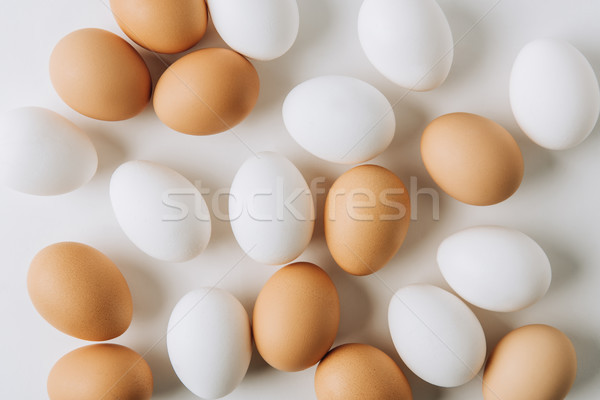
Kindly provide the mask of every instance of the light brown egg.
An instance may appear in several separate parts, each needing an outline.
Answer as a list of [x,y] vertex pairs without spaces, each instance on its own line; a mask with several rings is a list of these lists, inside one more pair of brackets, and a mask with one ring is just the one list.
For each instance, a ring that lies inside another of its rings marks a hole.
[[466,113],[452,113],[436,118],[424,130],[421,142],[421,155],[426,168],[433,179],[446,193],[458,200],[468,204],[481,206],[496,204],[510,197],[518,188],[523,178],[524,166],[522,155],[517,143],[508,131],[494,121],[478,115]]
[[133,310],[131,293],[124,277],[114,263],[100,251],[84,244],[72,242],[61,242],[49,246],[39,251],[32,261],[28,272],[27,283],[29,295],[34,306],[44,319],[60,331],[80,339],[98,341],[113,339],[125,332],[131,323]]
[[265,361],[275,368],[285,371],[300,371],[314,365],[327,353],[334,341],[337,333],[340,317],[340,306],[337,290],[326,272],[314,264],[299,261],[282,268],[269,279],[260,292],[256,301],[253,313],[253,333],[257,349]]
[[57,361],[49,373],[47,384],[47,389],[50,400],[143,400],[151,398],[153,390],[153,380],[152,373],[148,364],[138,353],[124,346],[113,344],[95,344],[76,349],[67,354]]
[[208,14],[206,5],[204,0],[179,0],[175,1],[153,0],[110,0],[110,5],[114,16],[121,29],[128,37],[139,45],[149,50],[161,53],[176,53],[184,51],[194,46],[204,35],[206,31]]
[[326,243],[336,263],[347,272],[354,275],[368,275],[381,269],[394,256],[401,246],[407,233],[410,221],[410,202],[408,193],[402,181],[390,171],[382,167],[374,165],[361,165],[342,174],[334,183],[329,191],[326,199],[324,224]]
[[484,400],[561,400],[565,398],[575,380],[577,368],[577,363],[575,349],[567,336],[557,329],[547,325],[527,325],[512,331],[499,341],[486,364],[483,379],[483,394]]
[[240,123],[251,111],[257,102],[259,90],[259,77],[253,66],[246,58],[231,50],[219,48],[208,48],[199,50],[186,55],[171,65],[160,78],[156,86],[153,103],[156,114],[162,122],[176,131],[193,135],[208,135],[225,131]]
[[353,343],[339,346],[330,351],[317,367],[315,375],[315,389],[318,400],[412,400],[412,393],[408,381],[399,367],[389,356],[382,351],[370,345]]

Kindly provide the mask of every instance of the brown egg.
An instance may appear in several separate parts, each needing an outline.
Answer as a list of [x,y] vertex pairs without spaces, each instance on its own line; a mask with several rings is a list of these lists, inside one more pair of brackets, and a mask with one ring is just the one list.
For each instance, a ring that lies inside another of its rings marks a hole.
[[331,350],[319,364],[315,374],[315,389],[318,400],[412,400],[412,393],[408,381],[399,367],[388,355],[375,347],[364,344],[351,343],[342,345]]
[[27,283],[29,295],[34,306],[44,319],[62,332],[81,339],[97,341],[107,340],[117,337],[126,331],[132,321],[132,298],[126,280],[112,261],[98,250],[84,244],[72,242],[63,242],[51,245],[41,250],[32,260],[28,273]]
[[314,264],[299,261],[282,268],[269,279],[260,292],[256,301],[253,313],[253,333],[257,349],[265,361],[275,368],[285,371],[299,371],[314,365],[327,353],[334,341],[337,333],[340,317],[340,306],[337,290],[326,272]]
[[207,24],[207,8],[204,0],[179,0],[175,1],[153,0],[110,0],[111,9],[116,20],[123,31],[128,37],[139,45],[149,50],[161,53],[176,53],[184,51],[194,46],[205,35]]
[[151,79],[150,74],[143,60],[133,47],[120,37],[110,32],[101,29],[89,28],[75,31],[62,38],[55,47],[50,58],[50,78],[55,89],[64,102],[76,111],[86,116],[100,120],[113,121],[128,119],[140,113],[149,101],[151,92]]
[[156,86],[153,104],[157,115],[162,122],[176,131],[193,135],[207,135],[222,132],[230,129],[239,123],[251,112],[257,101],[259,90],[259,77],[253,66],[246,58],[231,50],[219,48],[208,48],[199,50],[186,55],[171,65],[160,78]]
[[512,331],[508,334],[498,343],[487,362],[483,378],[483,394],[484,400],[561,400],[565,398],[575,380],[577,368],[577,363],[575,349],[567,336],[557,329],[546,325],[528,325]]
[[336,263],[347,272],[354,275],[367,275],[379,270],[394,256],[401,246],[406,236],[410,220],[410,202],[408,193],[402,181],[390,171],[382,167],[374,165],[361,165],[344,173],[334,182],[326,198],[324,226],[327,245]]
[[496,204],[510,197],[518,188],[523,178],[524,166],[521,152],[516,142],[507,130],[495,122],[479,115],[464,113],[452,113],[436,118],[424,130],[421,142],[421,152],[423,161],[427,170],[435,182],[448,194],[458,200],[468,204],[481,206]]
[[50,400],[141,400],[150,399],[153,391],[153,380],[152,373],[148,364],[138,353],[124,346],[113,344],[95,344],[79,348],[67,354],[57,361],[49,373],[47,384],[48,393]]

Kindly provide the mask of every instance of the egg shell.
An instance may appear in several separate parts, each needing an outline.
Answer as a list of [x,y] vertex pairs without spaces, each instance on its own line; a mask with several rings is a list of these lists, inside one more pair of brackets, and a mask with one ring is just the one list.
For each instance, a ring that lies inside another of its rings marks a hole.
[[360,9],[358,17],[358,34],[362,48],[369,60],[380,73],[393,82],[403,87],[417,91],[431,90],[441,85],[448,76],[453,61],[453,39],[449,24],[443,12],[435,0],[365,0]]
[[149,71],[142,58],[130,44],[120,37],[105,30],[93,28],[87,28],[72,32],[60,40],[52,51],[49,65],[51,82],[59,96],[69,107],[86,116],[96,119],[110,121],[124,120],[133,117],[142,111],[150,100],[151,90],[151,79]]
[[510,101],[513,113],[520,127],[529,138],[540,146],[554,150],[568,149],[577,145],[587,138],[594,128],[600,112],[600,91],[597,78],[591,65],[582,53],[568,42],[554,39],[537,39],[525,45],[515,59],[510,77]]
[[518,145],[508,131],[494,121],[478,115],[467,113],[451,113],[436,118],[424,130],[421,141],[421,155],[426,168],[433,179],[447,194],[464,203],[481,206],[497,204],[509,198],[519,187],[524,173],[524,164],[522,155]]
[[110,6],[115,19],[125,34],[137,44],[149,50],[161,53],[178,53],[189,49],[201,40],[206,31],[208,19],[206,4],[204,0],[180,0],[173,2],[158,0],[110,0]]
[[94,145],[84,131],[62,116],[50,110],[38,107],[23,107],[4,113],[0,118],[0,166],[0,182],[4,185],[20,192],[36,195],[56,195],[73,191],[91,180],[97,170],[98,158]]
[[206,248],[211,236],[211,220],[207,205],[197,187],[179,173],[163,165],[148,161],[128,161],[116,169],[111,178],[110,185],[110,198],[117,221],[129,239],[141,250],[150,256],[160,260],[172,262],[184,262],[196,257]]
[[31,262],[27,278],[27,286],[30,298],[35,308],[45,320],[62,332],[80,339],[96,341],[109,340],[119,336],[126,331],[131,322],[133,309],[131,293],[125,279],[115,264],[101,252],[87,245],[73,242],[61,242],[46,247],[37,253]]
[[171,314],[168,325],[167,338],[167,347],[170,360],[177,375],[184,385],[197,396],[206,399],[214,399],[222,397],[233,391],[240,383],[246,374],[251,358],[251,330],[248,315],[240,302],[230,292],[214,288],[201,288],[190,292],[180,299]]
[[326,272],[314,264],[299,261],[282,268],[268,280],[258,295],[253,312],[253,333],[257,349],[264,360],[276,369],[289,372],[303,370],[314,365],[323,358],[334,342],[338,329],[340,317],[340,305],[337,290]]
[[299,12],[296,0],[255,0],[251,2],[244,0],[207,0],[212,20],[221,38],[234,50],[250,58],[266,61],[275,59],[283,55],[291,48],[297,37],[299,26]]
[[550,263],[543,249],[530,237],[519,231],[498,226],[476,226],[457,232],[445,239],[438,248],[437,261],[441,272],[448,283],[457,294],[470,303],[488,310],[500,312],[516,311],[531,305],[543,297],[551,283],[551,268]]
[[362,165],[345,172],[334,182],[327,195],[325,206],[324,228],[327,245],[336,263],[345,271],[354,275],[366,275],[376,272],[385,266],[397,252],[401,246],[407,233],[410,221],[410,201],[408,193],[402,181],[390,171],[382,167],[374,165]]
[[576,378],[577,366],[576,352],[573,345],[567,336],[559,330],[551,326],[538,324],[524,326],[512,331],[500,340],[487,361],[483,377],[483,400],[561,400],[566,397]]
[[398,353],[409,369],[422,379],[434,385],[445,387],[455,387],[466,383],[475,377],[483,365],[486,352],[486,342],[483,330],[476,316],[459,298],[440,288],[425,284],[414,284],[402,288],[396,292],[390,302],[388,314],[389,327],[393,342]]
[[104,343],[82,347],[70,352],[57,361],[49,373],[47,384],[48,393],[50,400],[96,400],[100,399],[141,400],[151,399],[153,390],[153,378],[151,370],[144,358],[134,351],[124,346],[113,344]]
[[363,81],[351,77],[330,75],[314,78],[304,82],[294,88],[285,99],[282,112],[285,125],[289,133],[300,146],[317,157],[332,162],[346,164],[355,164],[367,161],[383,152],[393,140],[396,124],[393,109],[385,96],[374,87]]
[[284,156],[271,152],[261,152],[245,161],[236,174],[230,188],[229,205],[229,216],[234,235],[241,248],[253,259],[264,264],[278,265],[292,261],[304,251],[311,239],[314,227],[314,205],[311,192],[300,171]]
[[352,343],[339,346],[330,351],[320,362],[315,373],[315,389],[318,400],[412,400],[412,391],[406,378],[396,363],[384,352],[372,346],[364,344]]
[[172,64],[159,79],[156,86],[153,103],[156,114],[165,125],[179,132],[194,135],[209,135],[229,130],[241,122],[251,111],[257,102],[259,91],[259,77],[252,64],[241,55],[229,49],[215,48],[205,48],[185,55]]

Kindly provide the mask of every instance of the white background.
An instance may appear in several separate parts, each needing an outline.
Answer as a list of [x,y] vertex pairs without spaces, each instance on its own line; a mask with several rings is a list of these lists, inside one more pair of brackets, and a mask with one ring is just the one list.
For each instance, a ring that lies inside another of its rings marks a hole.
[[[548,293],[539,303],[521,312],[501,314],[474,309],[485,330],[489,349],[509,330],[528,323],[549,323],[564,331],[574,342],[578,356],[578,377],[568,399],[589,400],[600,395],[600,313],[598,302],[600,283],[600,188],[600,136],[597,128],[583,144],[569,151],[551,152],[534,145],[519,130],[510,111],[508,99],[509,72],[516,54],[525,43],[540,36],[568,39],[588,57],[598,75],[600,68],[600,3],[593,0],[469,0],[440,0],[457,43],[453,67],[445,85],[429,93],[409,93],[387,81],[368,63],[359,45],[355,23],[361,0],[300,0],[300,34],[290,53],[272,62],[253,62],[261,78],[261,91],[255,111],[235,129],[241,141],[229,132],[202,138],[175,133],[159,122],[150,104],[141,115],[127,121],[112,123],[91,120],[72,111],[55,94],[48,77],[48,58],[55,43],[68,32],[82,27],[100,27],[121,34],[104,0],[24,0],[0,2],[0,111],[27,105],[44,106],[65,115],[89,133],[99,153],[99,171],[90,183],[73,193],[54,197],[33,197],[0,187],[0,399],[46,399],[46,376],[56,360],[69,351],[88,343],[61,333],[42,319],[30,304],[26,288],[27,264],[38,250],[51,243],[67,240],[85,242],[104,252],[119,266],[130,286],[134,301],[134,319],[127,333],[114,340],[144,354],[155,375],[155,399],[195,399],[176,377],[168,361],[164,336],[170,311],[180,297],[196,287],[215,284],[236,294],[250,313],[258,290],[278,267],[264,266],[244,257],[227,222],[214,221],[212,239],[206,251],[190,263],[172,264],[156,261],[137,250],[122,233],[112,213],[107,187],[112,171],[126,160],[145,159],[161,162],[214,190],[229,186],[238,167],[253,151],[276,150],[292,160],[308,180],[322,175],[329,184],[347,168],[316,159],[296,145],[284,128],[281,116],[281,103],[289,90],[306,79],[325,74],[344,74],[360,78],[376,86],[394,103],[398,129],[389,149],[371,162],[390,168],[408,184],[410,176],[417,177],[419,187],[435,187],[422,165],[419,152],[420,134],[428,122],[441,114],[458,111],[479,113],[502,124],[515,136],[524,154],[526,173],[519,191],[507,201],[487,208],[464,205],[441,193],[440,221],[432,220],[432,202],[426,195],[418,198],[418,214],[399,253],[378,275],[394,290],[409,283],[427,282],[447,288],[437,268],[434,255],[441,239],[462,228],[479,224],[500,224],[522,230],[540,243],[552,261],[553,281]],[[383,349],[401,365],[411,384],[415,399],[482,399],[479,378],[460,388],[440,389],[427,384],[405,369],[393,347],[387,327],[387,306],[392,293],[375,277],[354,277],[340,271],[326,250],[320,216],[310,247],[299,259],[314,262],[329,272],[339,291],[343,314],[336,343],[365,342]],[[314,367],[299,373],[282,373],[266,365],[255,352],[245,381],[226,399],[314,399]],[[140,49],[156,81],[165,66],[156,56]],[[212,27],[196,48],[224,45]],[[321,214],[325,195],[319,195],[318,204]],[[171,63],[177,56],[163,57]]]

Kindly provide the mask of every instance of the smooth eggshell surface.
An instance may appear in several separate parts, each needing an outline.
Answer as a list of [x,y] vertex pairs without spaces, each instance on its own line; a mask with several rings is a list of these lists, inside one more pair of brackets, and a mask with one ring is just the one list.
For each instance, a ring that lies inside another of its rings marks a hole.
[[575,380],[577,369],[577,358],[573,344],[565,334],[553,327],[546,325],[527,325],[512,331],[500,340],[487,361],[483,377],[483,400],[561,400],[566,397]]
[[101,252],[85,244],[70,242],[61,242],[49,246],[38,252],[31,262],[27,278],[27,286],[30,298],[34,306],[43,318],[60,331],[80,339],[97,341],[110,340],[124,333],[131,323],[133,309],[131,293],[124,277],[114,263]]
[[330,75],[314,78],[304,82],[294,88],[287,96],[283,105],[283,120],[288,131],[297,143],[310,153],[322,159],[332,162],[346,164],[357,164],[367,161],[383,152],[390,144],[394,136],[396,124],[393,110],[385,96],[374,87],[363,81],[351,77]]
[[179,132],[194,135],[209,135],[229,130],[241,122],[251,111],[257,102],[259,90],[259,77],[252,64],[245,58],[232,50],[219,48],[205,48],[185,55],[172,64],[162,75],[156,85],[153,102],[155,111],[159,119],[170,128]]
[[351,343],[339,346],[330,351],[320,362],[315,373],[315,389],[318,400],[412,400],[412,393],[408,381],[399,367],[389,356],[382,351],[372,346],[364,344]]
[[424,130],[421,141],[421,155],[426,168],[433,179],[446,193],[458,200],[471,205],[493,205],[509,198],[519,188],[524,172],[524,162],[519,146],[507,130],[495,122],[479,115],[464,113],[451,113],[436,118]]
[[173,310],[168,324],[167,343],[169,358],[178,377],[187,388],[196,395],[204,399],[214,399],[222,397],[233,391],[240,383],[246,374],[251,358],[251,330],[248,315],[240,302],[230,293],[218,288],[202,288],[190,292],[181,298]]
[[105,30],[93,28],[88,28],[75,31],[62,38],[55,47],[50,58],[50,78],[55,89],[64,102],[74,110],[86,116],[97,119],[111,121],[123,120],[133,117],[142,111],[150,100],[151,90],[151,79],[149,71],[141,57],[132,46],[119,36]]
[[149,366],[142,356],[128,348],[120,345],[103,343],[82,347],[70,352],[57,361],[49,373],[47,384],[48,393],[50,400],[96,400],[100,399],[113,400],[147,400],[152,397],[153,387],[153,377]]
[[466,383],[475,377],[483,365],[486,353],[486,342],[483,330],[478,320],[471,310],[458,298],[445,290],[431,285],[415,284],[403,287],[395,293],[389,305],[388,318],[390,332],[395,347],[405,364],[420,378],[434,385],[445,387],[455,387]]
[[279,57],[286,53],[292,46],[296,39],[299,27],[299,12],[296,0],[254,0],[250,2],[245,0],[207,0],[212,20],[221,38],[234,50],[248,57],[259,60],[268,61]]
[[207,205],[197,187],[179,173],[165,166],[149,161],[130,161],[123,164],[113,173],[110,183],[110,198],[117,221],[130,240],[141,250],[152,257],[163,261],[176,262],[187,261],[195,257],[205,249],[211,236],[211,220]]
[[290,372],[303,370],[314,365],[323,358],[334,342],[338,329],[340,317],[340,305],[337,290],[326,272],[314,264],[303,262],[298,262],[284,267],[275,273],[266,283],[258,295],[253,312],[253,330],[255,343],[260,354],[267,363],[277,369]]
[[410,221],[410,201],[408,192],[402,181],[390,171],[382,167],[374,165],[361,165],[344,173],[334,182],[327,195],[325,206],[324,228],[327,245],[336,263],[347,272],[354,275],[367,275],[377,271],[384,267],[401,247],[407,233]]
[[437,261],[441,272],[448,283],[457,294],[470,303],[487,310],[505,312],[516,311],[531,305],[543,297],[551,283],[551,268],[548,258],[542,248],[530,237],[519,231],[498,226],[479,226],[469,228],[455,233],[444,240],[438,248]]
[[587,138],[595,126],[600,110],[600,91],[595,73],[591,65],[582,53],[566,41],[550,39],[537,39],[525,45],[519,53],[514,62],[510,78],[510,102],[516,120],[526,135],[540,146],[554,150],[568,149],[577,145]]
[[97,169],[98,159],[95,147],[85,132],[68,120],[55,112],[40,107],[24,107],[7,112],[0,116],[0,158],[0,183],[20,192],[36,195],[56,195],[73,191],[88,182],[94,175]]

